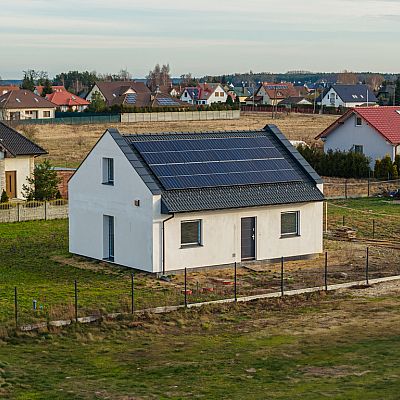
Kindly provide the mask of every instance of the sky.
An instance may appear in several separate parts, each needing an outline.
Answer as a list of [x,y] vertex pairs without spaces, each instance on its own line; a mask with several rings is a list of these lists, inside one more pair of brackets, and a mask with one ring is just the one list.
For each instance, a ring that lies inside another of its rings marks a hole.
[[144,77],[156,63],[169,63],[173,77],[190,72],[195,76],[240,72],[285,72],[289,70],[327,71],[361,71],[400,72],[400,0],[202,0],[70,0],[66,1],[48,0],[0,0],[2,4],[0,15],[0,76],[4,79],[19,79],[25,69],[47,70],[51,76],[63,71],[74,70],[86,70],[104,73],[128,69],[134,77]]

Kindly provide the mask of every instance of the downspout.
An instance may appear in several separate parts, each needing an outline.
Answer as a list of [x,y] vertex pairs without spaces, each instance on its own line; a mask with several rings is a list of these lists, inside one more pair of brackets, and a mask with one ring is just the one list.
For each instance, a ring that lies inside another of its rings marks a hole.
[[175,217],[173,213],[170,217],[162,221],[162,274],[165,275],[165,236],[165,223]]

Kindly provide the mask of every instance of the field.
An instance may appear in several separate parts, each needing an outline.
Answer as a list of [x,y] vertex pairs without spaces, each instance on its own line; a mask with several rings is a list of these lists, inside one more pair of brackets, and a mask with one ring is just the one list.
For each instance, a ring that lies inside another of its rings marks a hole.
[[0,395],[8,399],[108,399],[121,400],[168,399],[311,399],[398,399],[400,372],[400,285],[386,284],[369,289],[355,290],[326,296],[318,295],[242,305],[238,306],[210,308],[187,312],[183,311],[161,316],[147,316],[142,319],[106,322],[93,326],[74,326],[61,332],[30,334],[22,334],[4,339],[0,344]]
[[[299,399],[398,399],[400,343],[400,283],[390,283],[328,294],[324,293],[227,306],[211,306],[159,315],[130,316],[130,270],[69,255],[67,245],[67,220],[0,224],[0,398],[15,399],[115,399],[119,400],[170,399],[265,399]],[[362,199],[329,202],[329,229],[342,224],[343,214],[349,224],[359,224],[359,241],[352,243],[326,239],[325,248],[329,253],[329,283],[364,279],[365,255],[365,241],[370,239],[369,227],[372,217],[381,228],[391,220],[392,226],[382,238],[388,242],[397,243],[400,204],[382,199]],[[183,303],[183,275],[173,276],[168,283],[146,274],[135,272],[135,304],[137,308]],[[14,286],[18,287],[19,313],[20,323],[70,318],[74,315],[74,279],[78,281],[79,315],[125,312],[124,316],[90,325],[73,325],[67,328],[31,333],[14,332]],[[214,282],[232,281],[232,270],[224,269],[189,273],[189,288],[194,290],[189,302],[233,296],[232,286],[219,285]],[[279,265],[254,266],[250,269],[239,268],[239,295],[279,290]],[[285,263],[285,288],[322,284],[324,257],[313,260]],[[400,249],[374,245],[370,253],[371,277],[400,274]],[[196,287],[210,286],[212,278],[216,289],[206,297],[196,292]],[[38,303],[38,311],[31,310],[34,298]]]
[[[110,127],[118,128],[123,133],[138,133],[149,132],[153,133],[169,131],[199,131],[220,130],[259,129],[268,124],[276,124],[290,140],[303,140],[310,143],[314,141],[314,137],[333,122],[338,116],[293,114],[287,115],[279,114],[277,119],[272,119],[270,112],[260,114],[245,114],[238,120],[175,122],[124,124],[114,124]],[[84,125],[80,126],[64,125],[40,125],[22,126],[17,128],[27,132],[29,137],[45,148],[49,153],[48,157],[54,165],[65,167],[77,167],[104,131],[111,126],[101,125]]]

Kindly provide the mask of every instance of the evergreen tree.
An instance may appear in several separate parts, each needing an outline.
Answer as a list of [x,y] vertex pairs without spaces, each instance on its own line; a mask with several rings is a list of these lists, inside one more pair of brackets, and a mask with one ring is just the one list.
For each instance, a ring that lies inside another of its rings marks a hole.
[[58,191],[58,185],[60,182],[60,178],[58,178],[57,173],[52,167],[52,166],[48,160],[45,160],[43,163],[35,165],[33,176],[27,178],[28,185],[24,184],[23,187],[23,193],[24,197],[28,200],[37,200],[42,201],[55,199],[57,195]]
[[399,76],[396,81],[395,86],[395,105],[400,105],[400,76]]
[[5,190],[3,190],[0,198],[0,203],[7,203],[9,200],[9,198]]
[[92,96],[91,101],[91,103],[88,108],[88,111],[97,112],[104,112],[107,108],[106,102],[105,101],[99,92],[96,91]]
[[233,102],[232,96],[231,96],[228,94],[226,102],[226,105],[231,106],[235,105],[234,104],[234,100]]
[[24,76],[23,80],[21,84],[21,89],[29,90],[33,92],[35,89],[35,72],[32,70],[27,70],[29,71],[24,71]]
[[42,92],[41,96],[44,97],[46,97],[47,94],[49,94],[53,93],[53,91],[51,83],[49,79],[47,78],[44,83]]

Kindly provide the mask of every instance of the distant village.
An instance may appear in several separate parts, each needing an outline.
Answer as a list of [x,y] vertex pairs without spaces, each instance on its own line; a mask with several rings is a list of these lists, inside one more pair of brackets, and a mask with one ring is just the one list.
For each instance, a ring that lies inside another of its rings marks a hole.
[[[288,80],[278,80],[286,76],[241,75],[195,78],[190,74],[183,75],[179,78],[171,78],[169,65],[157,66],[148,75],[146,79],[133,79],[126,70],[114,75],[104,75],[86,72],[77,72],[61,73],[51,80],[45,72],[25,71],[23,79],[19,81],[10,81],[0,80],[0,120],[52,119],[64,116],[68,113],[81,113],[104,114],[175,111],[239,109],[250,111],[286,110],[291,112],[343,114],[349,108],[368,106],[387,106],[400,104],[400,80],[395,76],[386,76],[379,74],[368,74],[364,76],[348,72],[328,75],[326,79],[300,72],[296,74],[292,73],[287,76]],[[264,77],[271,79],[267,81],[259,80]]]

